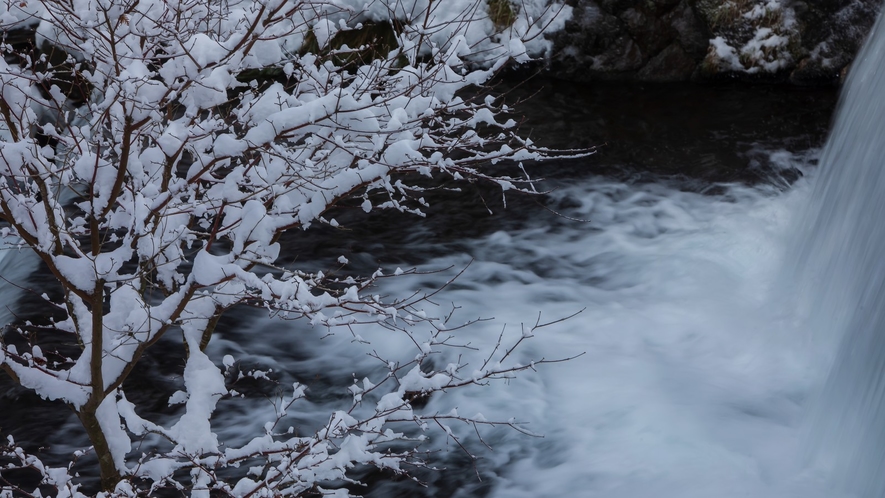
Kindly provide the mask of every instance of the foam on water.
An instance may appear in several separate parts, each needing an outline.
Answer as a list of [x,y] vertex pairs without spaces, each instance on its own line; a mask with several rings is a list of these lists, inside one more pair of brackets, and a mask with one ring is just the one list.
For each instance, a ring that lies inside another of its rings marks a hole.
[[470,403],[480,410],[502,391],[513,391],[497,400],[499,413],[518,413],[546,437],[542,442],[507,436],[504,448],[513,454],[499,460],[501,477],[493,495],[502,497],[535,496],[685,497],[689,496],[832,497],[832,492],[821,490],[819,477],[805,472],[800,463],[800,429],[805,400],[823,373],[806,350],[793,348],[793,316],[771,305],[770,288],[782,262],[790,220],[806,188],[782,195],[735,187],[725,197],[703,196],[656,185],[643,186],[589,182],[563,192],[581,204],[568,215],[593,220],[585,229],[539,228],[492,236],[475,244],[471,287],[450,293],[457,303],[475,303],[467,313],[491,315],[507,321],[531,321],[538,309],[555,318],[585,307],[584,313],[554,329],[542,333],[524,356],[553,358],[586,351],[581,358],[543,369],[537,376],[484,394],[481,402]]
[[[797,319],[772,292],[783,265],[794,215],[806,204],[810,189],[806,181],[787,192],[731,186],[720,196],[679,191],[678,185],[618,183],[592,177],[556,191],[565,215],[591,222],[554,218],[467,242],[470,251],[424,263],[423,268],[463,267],[474,258],[466,274],[434,301],[460,305],[460,318],[495,317],[456,334],[483,352],[492,348],[504,323],[511,339],[519,335],[519,324],[555,319],[586,308],[580,315],[541,332],[519,352],[519,361],[560,358],[586,352],[582,357],[526,374],[509,383],[452,392],[430,402],[429,409],[445,412],[456,406],[461,414],[482,413],[487,419],[517,417],[545,438],[536,439],[500,428],[484,435],[495,451],[484,450],[468,428],[462,428],[474,451],[484,457],[478,466],[494,497],[570,496],[628,497],[838,497],[825,483],[827,475],[802,465],[801,423],[810,398],[827,371],[812,349],[797,346]],[[316,334],[286,354],[275,340],[245,346],[258,361],[277,362],[279,371],[314,373],[340,385],[351,377],[383,372],[383,366],[365,353],[377,349],[407,359],[415,354],[408,339],[385,330],[365,328],[356,331],[371,344],[356,343],[348,331],[318,340],[323,333],[296,323],[277,325],[278,334]],[[449,470],[462,473],[459,496],[475,496],[479,492],[469,465]],[[390,280],[382,292],[401,296],[416,287],[414,277]],[[242,429],[246,418],[259,419],[251,409],[222,423]],[[423,288],[437,288],[451,273],[422,277]],[[300,415],[304,421],[322,417],[321,400]],[[458,348],[442,355],[463,355],[476,365],[480,354]],[[783,160],[804,161],[782,151],[775,154]],[[212,347],[243,348],[221,340]],[[438,434],[434,444],[447,449],[445,438]],[[454,458],[460,450],[448,443],[448,455]],[[394,496],[385,487],[377,496]],[[451,495],[430,489],[428,495]],[[256,327],[269,330],[263,319]]]
[[585,313],[540,338],[535,355],[551,357],[586,350],[582,358],[541,371],[542,386],[524,397],[540,396],[545,406],[531,415],[548,439],[506,470],[494,496],[727,497],[834,496],[820,489],[820,478],[805,471],[800,464],[800,429],[805,399],[823,373],[804,350],[792,347],[793,317],[772,306],[770,290],[782,262],[789,223],[807,188],[782,195],[735,187],[724,197],[702,196],[656,186],[590,184],[575,187],[570,194],[582,202],[575,214],[590,218],[599,229],[562,237],[544,230],[519,235],[487,248],[487,252],[521,252],[528,255],[508,258],[514,270],[542,259],[551,262],[559,275],[542,275],[532,283],[484,289],[484,295],[508,297],[491,305],[499,316],[517,309],[536,307],[558,314],[586,305]]

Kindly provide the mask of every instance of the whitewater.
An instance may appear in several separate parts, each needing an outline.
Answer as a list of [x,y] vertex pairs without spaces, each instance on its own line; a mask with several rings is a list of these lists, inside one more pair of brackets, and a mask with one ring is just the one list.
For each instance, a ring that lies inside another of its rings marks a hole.
[[[458,304],[462,317],[495,317],[465,333],[481,351],[492,347],[504,323],[516,334],[522,324],[565,317],[583,309],[580,314],[537,335],[521,353],[523,361],[581,356],[562,364],[550,365],[503,385],[459,393],[437,406],[442,413],[456,406],[461,414],[483,413],[487,418],[517,416],[544,439],[499,431],[492,437],[493,452],[478,448],[480,474],[492,481],[490,496],[511,497],[564,496],[635,497],[839,497],[826,483],[827,474],[804,464],[803,427],[807,406],[826,375],[827,364],[803,336],[802,321],[781,306],[776,290],[796,214],[808,201],[810,188],[804,180],[786,192],[730,185],[723,195],[701,195],[661,183],[631,184],[591,179],[557,191],[554,195],[570,199],[563,218],[546,225],[499,232],[471,242],[468,253],[435,260],[423,266],[461,268],[473,258],[464,283],[437,299]],[[466,482],[460,496],[475,496],[482,489]]]
[[[457,305],[454,322],[494,317],[453,334],[457,341],[478,349],[454,348],[440,355],[441,365],[460,357],[477,366],[503,333],[505,342],[517,338],[525,326],[580,314],[540,331],[518,351],[520,362],[581,356],[565,362],[544,366],[504,383],[453,392],[428,404],[427,410],[506,420],[516,416],[537,438],[502,428],[480,431],[491,451],[479,442],[471,427],[452,426],[479,458],[474,467],[454,442],[431,432],[432,461],[448,470],[423,476],[430,488],[411,487],[404,482],[376,484],[369,496],[624,497],[838,497],[825,470],[808,463],[805,440],[808,408],[827,376],[829,358],[809,339],[794,300],[777,294],[798,216],[809,202],[816,150],[798,154],[777,150],[769,152],[772,163],[804,168],[808,174],[787,191],[769,186],[722,185],[718,194],[693,192],[677,181],[623,182],[595,176],[561,186],[550,195],[559,215],[546,214],[479,238],[459,240],[449,255],[430,258],[419,265],[423,270],[444,269],[439,273],[390,280],[381,293],[401,296],[419,287],[430,290],[441,287],[461,269],[467,270],[434,299],[440,315]],[[398,352],[407,360],[413,347],[408,337],[378,328],[356,328],[354,332],[316,330],[298,322],[282,324],[256,317],[257,322],[213,340],[215,357],[232,352],[284,372],[318,390],[383,373],[384,367],[369,352]],[[234,437],[261,407],[258,403],[243,412],[221,414],[221,425],[231,428],[223,437]],[[338,398],[329,393],[301,417],[319,421]],[[291,350],[279,347],[294,334],[304,338]],[[404,245],[417,253],[434,251],[414,240]],[[260,343],[243,339],[260,330],[266,339]]]

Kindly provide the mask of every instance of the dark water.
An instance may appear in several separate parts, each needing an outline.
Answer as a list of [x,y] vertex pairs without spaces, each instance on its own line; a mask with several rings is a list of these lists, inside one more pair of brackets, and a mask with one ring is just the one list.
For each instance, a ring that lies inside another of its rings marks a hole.
[[[552,148],[598,149],[590,158],[528,165],[527,170],[532,177],[545,179],[538,189],[555,189],[580,179],[597,176],[632,182],[657,182],[674,185],[681,189],[707,193],[721,192],[721,183],[762,184],[786,188],[802,174],[799,168],[808,163],[771,153],[781,150],[800,155],[823,146],[839,93],[836,88],[804,88],[777,86],[708,86],[694,85],[578,84],[535,77],[512,88],[502,83],[495,90],[516,107],[515,117],[522,119],[521,131],[539,144]],[[431,194],[426,219],[418,220],[406,214],[373,212],[367,216],[357,206],[334,215],[349,231],[317,227],[315,236],[307,237],[293,233],[285,237],[286,243],[299,258],[322,259],[331,254],[345,254],[353,265],[372,272],[378,265],[412,264],[457,250],[460,242],[513,226],[562,223],[562,219],[538,204],[557,210],[570,200],[557,200],[514,194],[508,196],[506,210],[496,187],[460,185],[464,192]],[[410,231],[399,230],[400,226],[410,226]]]
[[576,84],[546,80],[532,80],[512,93],[515,98],[535,96],[520,108],[526,119],[525,127],[539,143],[562,148],[600,145],[599,154],[589,161],[574,163],[564,171],[557,169],[557,175],[603,174],[616,176],[649,174],[681,177],[688,181],[699,180],[699,185],[717,182],[777,183],[780,175],[789,182],[797,173],[769,163],[763,151],[781,148],[799,151],[822,145],[837,100],[837,90],[830,88],[802,88],[779,86],[704,86],[698,85]]
[[[537,78],[509,90],[498,87],[512,103],[532,98],[516,106],[516,114],[526,116],[521,129],[541,145],[566,148],[599,147],[596,154],[587,159],[555,162],[526,166],[531,176],[546,178],[543,188],[557,189],[591,177],[608,177],[631,184],[661,183],[676,189],[715,195],[723,192],[722,183],[763,184],[786,190],[801,175],[799,158],[823,145],[836,101],[836,90],[756,86],[578,85]],[[498,190],[481,186],[465,186],[464,194],[440,193],[427,197],[432,204],[424,219],[392,212],[366,215],[356,206],[333,215],[345,229],[318,227],[283,237],[284,263],[309,269],[333,267],[338,254],[348,257],[353,272],[370,272],[377,268],[420,265],[432,259],[466,251],[472,240],[501,230],[543,227],[595,230],[594,224],[564,219],[550,211],[563,211],[579,201],[568,196],[541,197],[510,195],[505,210]],[[87,444],[73,414],[63,406],[43,401],[14,385],[4,376],[0,378],[0,427],[30,450],[42,452],[49,462],[62,462],[76,448]],[[170,412],[164,402],[179,386],[183,356],[173,337],[149,351],[140,370],[128,380],[128,396],[149,418]],[[472,467],[454,457],[449,475],[429,475],[430,488],[415,488],[405,482],[379,484],[377,495],[478,496],[488,491],[488,485],[474,481]],[[292,366],[290,371],[280,373],[280,381],[300,380],[312,386],[313,402],[320,406],[351,382],[347,375],[328,375],[320,379],[314,370],[323,366],[310,357],[310,347],[280,348],[281,364]],[[23,294],[13,306],[20,321],[45,319],[47,311],[37,295],[58,293],[51,276],[39,268],[25,283],[36,292]],[[244,309],[231,312],[218,327],[226,341],[254,341],[246,331],[261,312]],[[78,467],[86,478],[96,474],[88,457]],[[237,387],[258,399],[267,394],[259,387]]]

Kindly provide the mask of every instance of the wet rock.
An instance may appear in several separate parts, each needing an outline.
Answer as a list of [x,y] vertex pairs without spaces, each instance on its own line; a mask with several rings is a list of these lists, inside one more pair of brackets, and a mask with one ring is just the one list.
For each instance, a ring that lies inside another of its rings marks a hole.
[[677,33],[676,38],[683,50],[695,60],[700,60],[706,53],[711,35],[709,31],[696,15],[691,3],[687,0],[682,0],[676,7],[665,15],[663,17]]
[[696,61],[682,47],[678,42],[674,42],[649,61],[637,74],[638,79],[642,81],[665,82],[675,82],[689,80],[696,67]]
[[672,42],[677,32],[662,18],[656,16],[653,9],[644,9],[630,8],[620,14],[619,18],[625,25],[630,36],[640,48],[641,52],[645,54],[656,54],[660,52]]
[[562,31],[555,35],[562,41],[558,56],[551,63],[552,70],[566,79],[580,81],[602,79],[618,79],[631,78],[633,73],[642,67],[647,59],[623,23],[618,17],[594,4],[587,4],[576,10],[573,16]]

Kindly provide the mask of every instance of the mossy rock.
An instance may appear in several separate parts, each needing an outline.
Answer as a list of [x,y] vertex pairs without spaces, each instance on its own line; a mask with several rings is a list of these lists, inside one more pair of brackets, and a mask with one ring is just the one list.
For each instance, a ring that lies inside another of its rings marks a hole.
[[[388,22],[365,23],[358,29],[350,29],[337,32],[325,46],[321,47],[313,31],[309,31],[300,50],[300,54],[313,53],[322,56],[332,56],[337,64],[342,65],[369,62],[377,58],[385,57],[398,46],[397,34],[402,31],[402,27]],[[344,53],[338,52],[345,46],[352,50]]]
[[488,0],[487,2],[489,17],[493,23],[497,31],[502,31],[512,26],[516,19],[518,12],[509,0]]
[[[309,31],[302,44],[299,54],[304,55],[309,53],[318,55],[322,59],[331,58],[337,66],[358,66],[369,62],[377,58],[385,57],[398,46],[397,28],[402,29],[387,22],[365,23],[358,29],[351,29],[339,31],[325,46],[321,47],[313,31]],[[269,81],[282,81],[286,79],[283,69],[279,67],[268,67],[264,68],[247,70],[237,74],[237,80],[241,82],[258,81],[259,84]],[[344,46],[351,50],[342,52]]]

